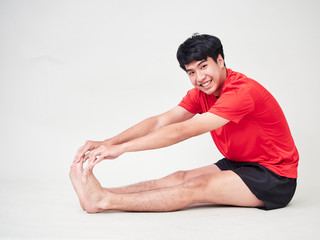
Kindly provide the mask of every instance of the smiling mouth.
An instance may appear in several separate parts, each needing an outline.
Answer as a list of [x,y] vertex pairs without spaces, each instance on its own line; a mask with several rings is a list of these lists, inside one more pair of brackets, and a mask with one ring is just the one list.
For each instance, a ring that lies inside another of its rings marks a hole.
[[209,85],[212,81],[212,79],[202,84],[200,84],[201,87],[205,87]]

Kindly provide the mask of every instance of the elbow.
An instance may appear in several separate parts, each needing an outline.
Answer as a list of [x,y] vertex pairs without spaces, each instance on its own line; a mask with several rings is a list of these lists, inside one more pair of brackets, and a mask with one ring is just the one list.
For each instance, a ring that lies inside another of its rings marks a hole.
[[193,136],[189,129],[182,124],[174,124],[174,128],[172,132],[171,137],[177,141],[175,142],[181,142],[190,138],[193,137]]
[[152,132],[157,130],[163,127],[163,125],[161,121],[158,116],[153,116],[149,118],[148,118],[145,120],[144,120],[147,124],[147,125],[151,130]]

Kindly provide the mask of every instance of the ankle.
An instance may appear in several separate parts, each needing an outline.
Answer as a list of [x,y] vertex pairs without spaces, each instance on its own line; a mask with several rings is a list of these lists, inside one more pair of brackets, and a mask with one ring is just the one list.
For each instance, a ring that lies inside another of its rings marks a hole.
[[104,209],[108,210],[112,210],[116,209],[116,205],[114,204],[118,201],[114,200],[116,199],[116,195],[119,195],[116,193],[112,193],[114,192],[109,191],[106,189],[104,189],[104,192],[105,196],[103,200],[103,201],[100,202],[100,207],[102,207]]

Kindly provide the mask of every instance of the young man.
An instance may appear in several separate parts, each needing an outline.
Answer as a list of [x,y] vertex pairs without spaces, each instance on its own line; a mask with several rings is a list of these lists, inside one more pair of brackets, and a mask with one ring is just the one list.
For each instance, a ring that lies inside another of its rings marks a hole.
[[[233,71],[225,67],[223,50],[220,40],[213,36],[196,34],[180,45],[177,55],[181,68],[185,70],[189,77],[194,88],[189,91],[178,106],[160,115],[149,118],[110,139],[101,142],[89,141],[77,151],[70,173],[70,177],[83,209],[90,213],[100,212],[108,210],[141,211],[171,211],[180,209],[196,203],[208,203],[271,209],[284,207],[289,203],[295,192],[299,156],[293,140],[285,117],[279,105],[272,95],[258,83],[242,74]],[[124,153],[166,147],[207,132],[210,132],[214,142],[225,158],[212,165],[188,171],[179,171],[161,179],[140,183],[125,187],[109,189],[101,186],[93,174],[92,169],[97,163],[105,159],[114,159]],[[89,165],[83,170],[83,164],[87,160]]]

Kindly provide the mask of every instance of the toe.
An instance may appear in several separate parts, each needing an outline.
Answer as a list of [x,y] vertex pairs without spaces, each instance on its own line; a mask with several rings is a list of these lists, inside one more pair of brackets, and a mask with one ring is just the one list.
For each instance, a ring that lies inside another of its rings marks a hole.
[[81,181],[82,179],[82,184],[86,185],[88,181],[89,172],[87,168],[83,170],[82,178]]

